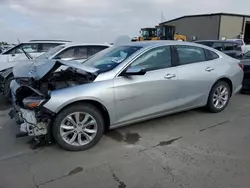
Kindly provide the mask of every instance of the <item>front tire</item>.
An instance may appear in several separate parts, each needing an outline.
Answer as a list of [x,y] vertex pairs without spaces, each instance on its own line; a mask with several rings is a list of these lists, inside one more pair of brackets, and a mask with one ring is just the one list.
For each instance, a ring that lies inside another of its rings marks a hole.
[[104,131],[104,123],[102,115],[98,109],[94,106],[88,103],[82,103],[74,105],[68,107],[59,113],[55,119],[53,127],[53,134],[55,139],[60,146],[67,150],[74,151],[81,151],[86,150],[92,147],[98,143],[102,136]]
[[230,100],[231,94],[231,89],[228,83],[224,81],[219,81],[213,86],[210,92],[209,97],[207,103],[207,107],[209,111],[213,113],[217,113],[223,111],[227,106]]

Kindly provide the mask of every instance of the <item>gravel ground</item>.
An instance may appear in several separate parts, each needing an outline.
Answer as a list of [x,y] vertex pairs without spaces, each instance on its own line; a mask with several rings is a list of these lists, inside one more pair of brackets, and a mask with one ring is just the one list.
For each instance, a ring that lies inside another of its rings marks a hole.
[[108,132],[94,148],[83,152],[66,152],[56,145],[40,148],[36,150],[30,150],[27,138],[15,139],[16,126],[8,117],[8,109],[11,107],[0,98],[0,188],[59,188],[63,187],[72,188],[97,188],[102,187],[113,188],[135,188],[139,187],[152,188],[180,188],[250,188],[250,182],[250,95],[236,95],[226,110],[217,114],[211,114],[201,109],[193,110],[125,127]]

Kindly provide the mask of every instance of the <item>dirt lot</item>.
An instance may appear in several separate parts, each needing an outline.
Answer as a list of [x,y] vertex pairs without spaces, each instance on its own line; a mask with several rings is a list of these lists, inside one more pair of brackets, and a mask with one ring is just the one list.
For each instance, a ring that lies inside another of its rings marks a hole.
[[60,188],[65,187],[97,188],[102,187],[113,188],[135,188],[139,187],[170,188],[184,187],[193,188],[250,188],[250,182],[250,95],[236,95],[226,110],[218,114],[212,114],[200,109],[177,114],[162,118],[118,129],[107,133],[96,147],[84,152],[68,152],[63,150],[56,145],[40,148],[32,151],[27,143],[27,138],[15,139],[16,125],[7,117],[9,105],[0,100],[0,188]]

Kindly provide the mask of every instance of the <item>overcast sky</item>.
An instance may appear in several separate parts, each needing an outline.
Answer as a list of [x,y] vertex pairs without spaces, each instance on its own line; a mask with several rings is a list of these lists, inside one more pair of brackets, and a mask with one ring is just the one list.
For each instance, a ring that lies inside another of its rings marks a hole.
[[250,14],[249,10],[250,4],[250,0],[0,0],[0,41],[12,42],[16,43],[16,38],[23,42],[32,39],[65,39],[77,42],[113,42],[115,38],[121,35],[129,35],[131,38],[137,36],[141,27],[153,27],[161,21],[161,11],[167,20],[189,14],[212,13],[225,12],[243,14]]

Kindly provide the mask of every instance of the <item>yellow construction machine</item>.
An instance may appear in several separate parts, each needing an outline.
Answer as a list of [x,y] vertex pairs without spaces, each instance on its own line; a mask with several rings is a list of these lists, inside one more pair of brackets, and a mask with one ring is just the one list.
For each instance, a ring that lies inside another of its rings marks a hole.
[[137,39],[136,41],[140,41],[151,40],[157,40],[156,37],[157,39],[156,34],[156,28],[142,28],[140,31],[140,35]]
[[186,36],[175,33],[175,26],[165,25],[159,25],[154,28],[142,28],[140,31],[140,36],[135,40],[131,40],[133,41],[137,41],[154,40],[176,40],[187,41],[187,40]]

